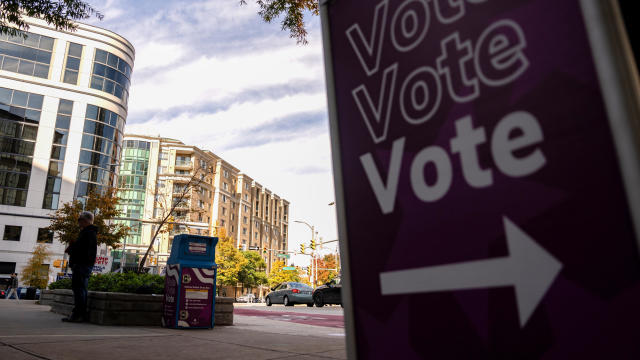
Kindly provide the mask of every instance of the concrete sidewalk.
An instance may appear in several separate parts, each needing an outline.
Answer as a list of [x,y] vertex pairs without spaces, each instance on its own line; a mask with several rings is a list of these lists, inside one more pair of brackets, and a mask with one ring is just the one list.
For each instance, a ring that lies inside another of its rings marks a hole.
[[234,327],[217,327],[213,330],[177,330],[147,327],[116,327],[87,324],[68,324],[60,321],[61,316],[50,312],[48,306],[37,305],[32,301],[24,301],[0,300],[0,358],[4,360],[19,359],[53,359],[58,360],[89,359],[93,360],[156,359],[281,359],[292,358],[304,360],[311,359],[346,359],[344,334],[342,330],[240,316],[236,316]]

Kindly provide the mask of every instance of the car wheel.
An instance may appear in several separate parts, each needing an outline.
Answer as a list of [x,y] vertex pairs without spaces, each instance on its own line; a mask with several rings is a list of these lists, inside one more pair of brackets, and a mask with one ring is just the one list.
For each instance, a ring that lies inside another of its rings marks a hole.
[[307,307],[312,307],[315,305],[313,303],[309,303],[308,302]]
[[325,304],[323,300],[321,295],[318,295],[314,296],[314,303],[316,307],[323,307]]
[[283,300],[284,307],[285,306],[293,306],[294,304],[290,302],[288,297],[286,295]]
[[272,306],[272,303],[269,297],[266,297],[265,304],[266,302],[266,306]]

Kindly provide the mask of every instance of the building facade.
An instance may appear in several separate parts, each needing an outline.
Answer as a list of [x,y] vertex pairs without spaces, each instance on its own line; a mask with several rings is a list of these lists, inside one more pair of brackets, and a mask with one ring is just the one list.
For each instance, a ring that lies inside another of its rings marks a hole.
[[29,30],[25,35],[11,36],[0,34],[0,237],[0,274],[20,272],[38,242],[49,243],[53,260],[62,259],[64,247],[45,229],[49,224],[49,216],[63,203],[71,201],[75,197],[81,199],[93,190],[97,191],[116,185],[124,128],[127,115],[128,92],[135,53],[133,45],[122,36],[101,28],[80,24],[75,32],[58,31],[40,20],[28,18]]
[[[127,238],[123,251],[129,255],[124,258],[125,265],[135,261],[136,255],[144,254],[158,228],[158,223],[168,216],[169,225],[158,233],[148,265],[162,267],[168,257],[174,236],[185,233],[211,236],[224,234],[233,238],[238,248],[244,250],[260,251],[267,264],[267,271],[277,258],[277,254],[286,252],[288,248],[288,224],[289,202],[281,198],[229,163],[212,152],[172,139],[129,134],[125,136],[119,181],[121,202],[120,206],[127,223],[133,230],[132,235]],[[116,250],[115,262],[122,261],[121,250]]]

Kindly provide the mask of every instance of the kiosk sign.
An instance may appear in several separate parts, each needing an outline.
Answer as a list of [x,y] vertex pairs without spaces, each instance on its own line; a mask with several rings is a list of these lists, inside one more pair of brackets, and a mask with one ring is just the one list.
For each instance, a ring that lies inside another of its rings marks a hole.
[[600,29],[596,2],[572,0],[416,0],[394,1],[336,0],[322,4],[340,231],[345,264],[349,353],[360,358],[517,358],[610,357],[613,350],[623,354],[640,354],[635,338],[625,335],[640,331],[640,266],[632,210],[637,203],[625,189],[630,173],[623,159],[629,158],[620,145],[621,125],[612,119],[615,105],[608,99],[610,80],[602,75],[605,61],[594,56]]

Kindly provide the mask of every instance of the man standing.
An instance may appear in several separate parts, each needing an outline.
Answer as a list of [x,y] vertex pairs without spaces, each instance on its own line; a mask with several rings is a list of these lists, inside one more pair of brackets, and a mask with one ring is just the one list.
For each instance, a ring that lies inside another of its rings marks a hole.
[[81,322],[88,321],[87,306],[88,281],[90,276],[96,259],[97,247],[97,227],[93,225],[94,215],[90,212],[82,212],[78,218],[78,224],[81,229],[78,239],[70,244],[66,250],[70,257],[69,261],[72,271],[72,288],[74,295],[74,308],[70,317],[61,319],[62,321],[69,322]]
[[10,284],[8,293],[6,297],[7,300],[11,298],[12,295],[15,295],[15,299],[19,302],[19,295],[17,291],[19,284],[18,280],[17,273],[12,273],[11,276],[11,282]]

